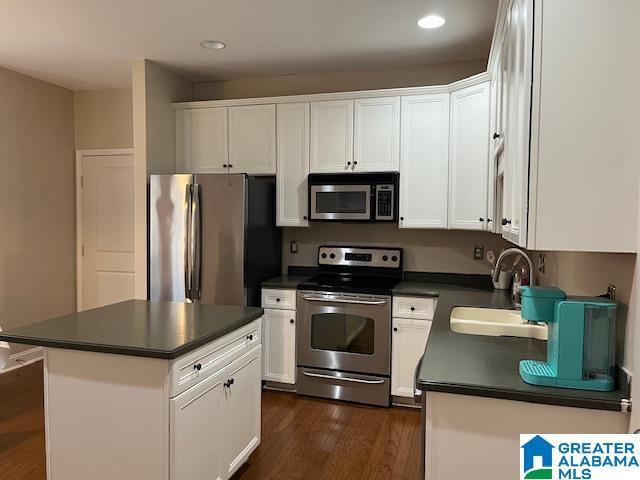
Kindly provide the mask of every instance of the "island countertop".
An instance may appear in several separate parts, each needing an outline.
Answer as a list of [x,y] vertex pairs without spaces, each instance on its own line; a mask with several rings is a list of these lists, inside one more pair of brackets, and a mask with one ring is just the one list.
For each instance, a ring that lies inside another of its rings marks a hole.
[[393,291],[393,295],[405,295],[437,297],[438,301],[425,351],[416,373],[416,385],[420,390],[506,399],[563,406],[616,411],[620,411],[625,395],[619,389],[611,392],[602,392],[538,386],[527,384],[519,377],[518,362],[523,359],[544,360],[546,356],[546,342],[527,338],[501,337],[462,334],[451,331],[449,323],[451,311],[456,306],[503,308],[513,308],[509,294],[503,291],[440,282],[434,280],[402,282]]
[[239,328],[262,316],[263,308],[251,307],[132,300],[88,310],[1,332],[0,339],[8,342],[49,347],[164,359],[174,359]]

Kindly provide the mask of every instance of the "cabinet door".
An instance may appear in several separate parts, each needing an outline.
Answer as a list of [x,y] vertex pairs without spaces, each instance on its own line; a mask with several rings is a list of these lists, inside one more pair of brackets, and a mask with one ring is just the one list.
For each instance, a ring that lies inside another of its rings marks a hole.
[[353,170],[359,172],[398,171],[399,165],[400,117],[400,97],[384,97],[384,98],[355,99],[354,138],[354,147]]
[[295,104],[281,104],[277,106],[277,176],[276,180],[277,200],[277,226],[308,227],[308,189],[307,178],[309,170],[309,103],[297,103]]
[[261,347],[257,347],[231,364],[223,371],[226,377],[225,381],[231,384],[224,389],[224,418],[223,437],[226,474],[230,476],[241,466],[260,443],[261,431]]
[[311,142],[310,161],[310,169],[311,173],[332,172],[342,172],[351,171],[353,160],[353,100],[343,100],[339,101],[331,101],[311,102],[311,129],[310,138]]
[[393,323],[392,350],[392,362],[391,391],[392,395],[407,397],[414,397],[414,391],[415,371],[419,361],[424,352],[431,325],[431,321],[394,318]]
[[449,136],[449,94],[435,94],[405,97],[402,98],[402,131],[400,172],[400,228],[447,228],[448,160]]
[[170,401],[170,467],[171,471],[170,476],[171,480],[208,480],[224,478],[225,469],[222,448],[223,411],[224,403],[223,382],[225,378],[222,372],[208,378]]
[[296,312],[292,310],[265,310],[263,318],[263,380],[291,384],[296,384],[296,328],[295,324]]
[[489,82],[452,92],[451,97],[449,177],[449,229],[486,230],[489,140],[489,109],[490,91]]
[[527,225],[530,137],[530,120],[532,61],[532,45],[533,13],[531,0],[515,0],[511,5],[507,14],[505,44],[507,103],[506,131],[504,140],[505,158],[504,195],[505,199],[503,237],[521,246],[526,246]]
[[220,173],[225,172],[228,159],[228,140],[227,107],[216,107],[214,108],[201,108],[180,110],[176,111],[176,173]]
[[271,175],[276,174],[276,114],[275,105],[252,105],[246,106],[229,107],[229,173],[239,173]]

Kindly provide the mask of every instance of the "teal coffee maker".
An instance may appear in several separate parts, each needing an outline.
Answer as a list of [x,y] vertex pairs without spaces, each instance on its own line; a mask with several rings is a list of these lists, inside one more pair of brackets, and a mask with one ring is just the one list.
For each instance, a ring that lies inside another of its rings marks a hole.
[[567,297],[563,291],[556,288],[535,287],[523,286],[521,290],[522,318],[529,321],[548,323],[547,361],[522,360],[519,365],[520,376],[527,383],[537,385],[589,390],[606,391],[614,390],[615,380],[615,325],[617,304],[605,298],[595,298]]

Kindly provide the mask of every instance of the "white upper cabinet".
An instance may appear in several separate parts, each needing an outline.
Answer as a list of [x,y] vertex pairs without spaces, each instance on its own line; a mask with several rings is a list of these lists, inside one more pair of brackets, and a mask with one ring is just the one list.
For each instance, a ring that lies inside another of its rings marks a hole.
[[336,101],[327,101],[311,102],[310,140],[311,144],[310,159],[310,173],[335,172],[340,173],[350,171],[353,163],[353,114],[354,100],[338,100]]
[[402,97],[402,116],[401,129],[402,133],[400,169],[400,228],[447,228],[448,159],[449,139],[449,93]]
[[229,173],[244,173],[260,175],[272,175],[276,173],[276,107],[272,104],[265,105],[254,105],[229,107]]
[[400,121],[400,97],[355,99],[354,138],[354,144],[353,171],[360,172],[398,171],[399,163]]
[[181,173],[220,173],[225,172],[228,161],[228,134],[227,107],[204,108],[184,109],[176,111],[176,172]]
[[307,178],[309,171],[309,103],[291,103],[277,105],[277,176],[276,180],[277,200],[277,225],[291,227],[308,227],[308,191]]
[[449,229],[483,230],[487,228],[487,195],[489,155],[490,89],[489,81],[481,84],[465,88],[451,93],[450,118],[449,177]]

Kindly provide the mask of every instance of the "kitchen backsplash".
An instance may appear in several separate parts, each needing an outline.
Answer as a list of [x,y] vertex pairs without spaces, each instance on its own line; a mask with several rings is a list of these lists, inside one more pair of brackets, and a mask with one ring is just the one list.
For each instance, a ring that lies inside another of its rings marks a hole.
[[[285,228],[283,239],[283,273],[291,265],[316,266],[318,246],[326,244],[339,244],[369,246],[395,246],[404,248],[404,270],[417,271],[461,273],[489,273],[490,265],[486,260],[473,260],[473,250],[475,245],[482,245],[486,251],[493,250],[498,254],[500,249],[508,248],[509,243],[494,235],[484,232],[471,232],[467,231],[398,229],[396,225],[388,224],[348,224],[328,223],[314,225],[308,228]],[[293,255],[290,251],[291,241],[297,242],[298,253]]]

